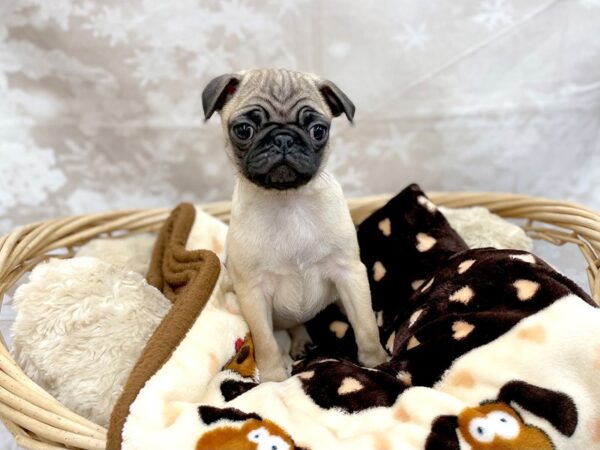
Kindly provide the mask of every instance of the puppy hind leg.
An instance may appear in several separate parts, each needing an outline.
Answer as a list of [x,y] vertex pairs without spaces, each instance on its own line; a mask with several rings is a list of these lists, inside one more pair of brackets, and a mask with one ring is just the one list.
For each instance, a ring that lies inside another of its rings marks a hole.
[[274,330],[274,336],[278,345],[281,354],[283,355],[290,354],[292,346],[292,342],[290,334],[285,330]]
[[379,341],[379,333],[374,313],[372,309],[370,291],[366,270],[362,262],[354,262],[333,274],[333,281],[339,295],[340,302],[344,309],[350,323],[354,329],[358,351],[358,358],[361,363],[369,367],[374,367],[388,360],[388,356]]
[[312,340],[305,326],[301,324],[288,330],[291,340],[291,349],[290,353],[292,358],[295,360],[302,358],[306,355],[307,347],[312,344]]
[[288,374],[291,374],[293,366],[293,360],[291,356],[291,351],[293,343],[290,335],[287,330],[278,330],[273,333],[277,342],[284,365]]

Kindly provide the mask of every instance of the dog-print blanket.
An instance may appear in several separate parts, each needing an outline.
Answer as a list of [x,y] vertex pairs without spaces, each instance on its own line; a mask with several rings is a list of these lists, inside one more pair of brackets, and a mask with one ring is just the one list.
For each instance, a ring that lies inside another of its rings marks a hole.
[[368,269],[374,309],[382,342],[390,353],[390,361],[372,369],[358,366],[353,331],[342,311],[331,305],[305,326],[310,337],[303,355],[292,364],[292,377],[280,383],[262,383],[253,358],[253,344],[225,270],[214,254],[185,250],[185,239],[193,225],[194,208],[184,204],[174,211],[157,242],[149,279],[174,302],[170,312],[148,343],[111,418],[108,449],[140,450],[179,449],[183,450],[386,449],[521,449],[600,449],[600,311],[584,291],[531,253],[515,250],[469,249],[417,185],[411,185],[357,227],[362,260]]

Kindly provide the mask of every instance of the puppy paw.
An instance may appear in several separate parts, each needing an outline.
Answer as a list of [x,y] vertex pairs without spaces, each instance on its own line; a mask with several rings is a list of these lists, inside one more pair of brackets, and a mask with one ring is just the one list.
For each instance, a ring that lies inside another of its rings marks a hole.
[[358,358],[361,363],[362,364],[367,367],[374,367],[386,362],[389,360],[389,356],[385,350],[380,346],[376,349],[368,352],[363,352],[359,350]]
[[286,368],[284,364],[280,365],[275,365],[267,367],[263,369],[259,369],[259,374],[260,382],[266,382],[270,381],[277,382],[286,380],[289,376],[288,370]]

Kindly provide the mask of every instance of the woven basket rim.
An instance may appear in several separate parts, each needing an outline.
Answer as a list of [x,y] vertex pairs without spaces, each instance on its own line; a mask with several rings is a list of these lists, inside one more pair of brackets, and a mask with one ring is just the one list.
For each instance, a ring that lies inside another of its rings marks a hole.
[[[76,246],[99,236],[113,237],[115,233],[133,233],[157,230],[173,208],[150,208],[103,212],[42,221],[22,226],[0,237],[0,298],[27,272],[40,262],[52,257],[72,257]],[[72,449],[101,450],[105,448],[106,430],[69,410],[26,376],[13,359],[2,338],[0,342],[0,417],[19,445],[30,450],[57,450]],[[503,217],[524,220],[522,227],[532,238],[545,240],[555,245],[572,244],[578,246],[587,264],[587,273],[592,295],[600,304],[600,214],[589,208],[570,202],[510,193],[478,192],[431,192],[427,194],[437,205],[451,207],[465,207],[482,206]],[[348,202],[354,221],[359,222],[390,199],[390,193],[374,196],[351,198]],[[229,218],[230,201],[199,204],[206,212],[226,222]],[[58,249],[64,249],[62,254],[55,254]]]

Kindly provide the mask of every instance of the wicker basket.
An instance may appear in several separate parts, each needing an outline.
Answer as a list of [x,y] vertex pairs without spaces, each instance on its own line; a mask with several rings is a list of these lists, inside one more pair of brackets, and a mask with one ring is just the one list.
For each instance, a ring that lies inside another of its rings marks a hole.
[[[106,430],[67,409],[27,377],[14,361],[2,340],[0,347],[0,417],[20,446],[33,450],[82,449],[101,450],[105,448]],[[74,255],[73,248],[95,237],[127,233],[157,230],[169,214],[169,209],[152,209],[114,212],[59,219],[28,225],[0,238],[0,299],[21,276],[37,264],[51,256],[67,258]],[[574,204],[511,194],[467,193],[433,193],[429,196],[436,204],[453,207],[483,206],[504,217],[524,219],[523,227],[532,238],[546,240],[556,245],[577,244],[585,259],[591,291],[595,301],[600,302],[600,214]],[[353,217],[358,222],[388,201],[389,195],[353,199],[349,201]],[[229,217],[229,202],[206,204],[204,210],[218,218],[227,221]]]

